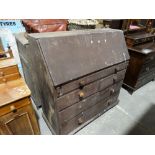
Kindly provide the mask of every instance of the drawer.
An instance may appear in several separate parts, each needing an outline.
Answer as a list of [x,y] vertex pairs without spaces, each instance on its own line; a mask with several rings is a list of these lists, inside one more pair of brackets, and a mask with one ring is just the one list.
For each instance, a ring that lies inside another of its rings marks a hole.
[[0,69],[0,77],[3,77],[11,74],[15,74],[19,72],[18,69],[18,67],[16,66],[9,66],[11,67],[1,68]]
[[16,111],[20,108],[22,108],[22,107],[31,103],[29,98],[26,98],[22,99],[18,101],[12,103],[5,106],[0,107],[0,117],[8,113]]
[[21,77],[19,73],[15,73],[17,74],[12,74],[1,77],[0,78],[0,84],[3,83],[7,82],[8,81],[15,80]]
[[153,80],[154,80],[155,76],[155,69],[154,71],[149,73],[150,74],[146,74],[146,75],[139,78],[136,84],[135,88],[139,88],[149,82]]
[[155,64],[150,64],[152,65],[146,65],[143,67],[142,68],[139,75],[139,79],[141,79],[145,78],[148,74],[153,73],[155,73]]
[[78,89],[57,99],[56,103],[57,105],[57,107],[59,111],[65,109],[63,108],[68,108],[66,107],[70,106],[75,103],[80,101],[89,96],[108,87],[113,84],[123,79],[124,79],[125,71],[126,70],[123,70],[121,71],[116,74],[114,74],[105,78],[94,82],[88,85],[87,85],[81,89]]
[[116,85],[111,86],[108,88],[102,91],[98,92],[83,100],[82,101],[72,105],[72,106],[69,107],[65,109],[60,112],[59,113],[59,119],[61,123],[62,124],[69,121],[69,120],[77,115],[81,112],[91,107],[97,103],[105,98],[109,97],[109,96],[114,94],[118,92],[119,92],[120,89],[122,85],[123,81],[120,82],[115,84]]
[[155,54],[153,53],[152,53],[147,56],[146,57],[144,61],[144,64],[151,63],[149,62],[154,62],[155,60]]
[[61,96],[67,93],[79,88],[79,89],[85,86],[86,85],[91,83],[102,78],[106,77],[115,73],[126,68],[128,64],[128,62],[124,62],[124,63],[119,64],[103,70],[96,72],[92,74],[79,79],[66,84],[56,88],[58,95],[59,96]]
[[74,130],[75,129],[79,127],[89,120],[93,119],[93,117],[97,116],[98,114],[98,116],[102,113],[106,111],[110,106],[116,102],[117,102],[118,94],[109,98],[104,99],[98,103],[86,110],[87,111],[82,112],[78,115],[69,121],[65,123],[62,125],[61,126],[61,134],[67,134]]
[[[31,135],[38,134],[40,133],[38,123],[36,118],[35,113],[33,109],[31,104],[27,104],[27,105],[21,107],[23,108],[18,108],[17,110],[13,111],[11,110],[10,113],[8,113],[0,117],[0,134],[5,135]],[[14,108],[10,108],[12,109]]]
[[150,69],[149,67],[145,69],[147,70],[146,71],[142,73],[139,74],[138,80],[144,79],[145,78],[150,74],[154,74],[155,72],[155,67]]

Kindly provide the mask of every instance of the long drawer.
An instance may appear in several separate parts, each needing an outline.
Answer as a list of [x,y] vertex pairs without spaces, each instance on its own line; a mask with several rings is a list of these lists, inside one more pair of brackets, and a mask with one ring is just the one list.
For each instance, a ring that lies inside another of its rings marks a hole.
[[124,79],[125,71],[126,70],[123,70],[121,71],[116,74],[114,74],[105,78],[94,82],[90,84],[85,86],[82,90],[80,89],[78,89],[57,99],[56,103],[57,105],[57,107],[59,111],[65,109],[63,108],[68,108],[66,107],[70,106],[75,103],[80,101],[89,96],[108,87],[113,84],[123,79]]
[[147,56],[146,57],[144,61],[144,64],[150,63],[155,61],[155,53],[152,53]]
[[19,73],[15,73],[17,74],[11,74],[6,76],[0,77],[0,85],[2,83],[6,83],[8,81],[15,80],[21,77]]
[[106,89],[96,93],[81,101],[65,109],[60,112],[59,113],[59,119],[61,123],[61,124],[65,123],[75,116],[79,114],[81,112],[89,108],[105,98],[109,97],[109,96],[114,94],[115,93],[119,91],[122,85],[123,81],[116,83],[115,85],[111,86],[110,87]]
[[118,94],[114,94],[116,95],[110,97],[109,99],[109,97],[105,99],[104,99],[98,103],[91,107],[85,111],[81,113],[72,119],[61,126],[61,134],[67,134],[69,133],[83,124],[97,115],[99,115],[99,114],[104,112],[110,106],[116,102],[117,102]]
[[15,74],[19,72],[18,69],[17,65],[8,67],[2,68],[0,68],[0,77],[3,77],[11,74]]
[[92,74],[79,79],[66,84],[56,88],[58,95],[58,97],[63,95],[74,90],[79,88],[79,89],[85,86],[86,85],[91,83],[95,81],[108,76],[118,72],[118,71],[122,70],[126,68],[128,64],[128,62],[124,62],[120,64],[119,64],[103,70],[96,72]]
[[145,84],[155,79],[155,70],[152,72],[151,72],[145,76],[142,77],[144,78],[139,78],[136,84],[135,88],[139,88]]

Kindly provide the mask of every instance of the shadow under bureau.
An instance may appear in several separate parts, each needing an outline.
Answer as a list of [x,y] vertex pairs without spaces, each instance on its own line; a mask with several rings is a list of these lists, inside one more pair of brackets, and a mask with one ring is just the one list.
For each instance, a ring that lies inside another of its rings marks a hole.
[[105,29],[99,29],[97,30],[74,31],[64,32],[60,32],[28,34],[26,47],[24,44],[24,35],[21,34],[16,37],[24,72],[31,72],[28,74],[24,74],[31,85],[31,87],[36,87],[38,100],[41,102],[43,111],[43,116],[48,126],[54,134],[73,134],[97,117],[118,103],[118,97],[120,89],[122,85],[128,63],[129,57],[124,38],[123,32],[119,30]]

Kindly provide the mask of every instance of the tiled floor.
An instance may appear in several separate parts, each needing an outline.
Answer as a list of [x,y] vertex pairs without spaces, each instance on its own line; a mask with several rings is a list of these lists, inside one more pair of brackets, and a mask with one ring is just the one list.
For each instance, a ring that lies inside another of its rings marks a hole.
[[[133,134],[155,134],[155,82],[150,82],[141,88],[131,95],[124,89],[122,88],[119,96],[119,100],[120,100],[119,104],[102,115],[75,134],[80,135],[104,135]],[[39,117],[39,121],[41,132],[41,134],[46,135],[51,134],[51,133],[43,119],[41,113],[42,113],[40,108],[38,111]]]

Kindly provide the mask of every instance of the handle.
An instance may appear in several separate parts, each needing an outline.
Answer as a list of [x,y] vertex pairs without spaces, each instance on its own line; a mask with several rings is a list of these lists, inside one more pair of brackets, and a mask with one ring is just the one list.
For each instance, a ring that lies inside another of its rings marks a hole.
[[108,100],[107,103],[109,107],[111,103],[111,100]]
[[14,113],[17,112],[17,110],[15,106],[14,105],[10,106],[11,113],[12,112]]
[[84,95],[84,92],[80,91],[82,92],[79,92],[79,98],[82,99],[83,99]]
[[154,57],[152,56],[151,55],[150,60],[154,60]]
[[83,119],[81,118],[78,119],[78,123],[80,126],[83,122]]
[[120,69],[118,65],[115,69],[115,73],[117,73]]
[[5,84],[7,81],[7,79],[3,78],[2,80]]
[[113,81],[115,83],[116,83],[118,79],[116,74],[115,76],[114,74]]
[[114,94],[115,92],[115,91],[112,87],[110,90],[110,95]]
[[81,90],[84,86],[84,81],[80,81],[79,83],[79,87]]
[[4,76],[4,72],[0,72],[0,76]]
[[150,70],[149,67],[146,67],[146,71],[149,71]]

